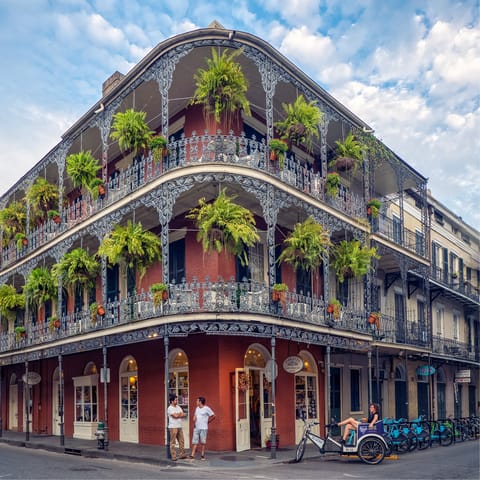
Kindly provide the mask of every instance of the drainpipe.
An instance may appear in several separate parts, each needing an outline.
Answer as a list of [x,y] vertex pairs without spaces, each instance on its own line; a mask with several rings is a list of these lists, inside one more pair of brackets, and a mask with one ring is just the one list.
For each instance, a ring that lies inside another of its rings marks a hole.
[[[168,393],[169,371],[169,338],[165,327],[164,344],[164,374],[165,380],[164,384],[165,390],[165,411],[166,413],[169,404],[168,399]],[[171,460],[171,455],[169,446],[170,444],[170,433],[168,427],[168,416],[167,413],[165,418],[166,440],[165,446],[166,450],[166,458]]]
[[108,379],[109,381],[107,362],[107,353],[106,338],[104,338],[104,345],[102,349],[103,353],[103,374],[104,404],[104,449],[108,450],[109,443],[108,422]]
[[276,382],[275,375],[276,371],[275,370],[276,363],[275,362],[275,352],[276,340],[275,336],[272,336],[271,341],[271,351],[272,359],[271,365],[271,369],[272,401],[272,416],[271,439],[271,458],[274,459],[276,458],[276,409],[275,405],[276,401],[276,390],[275,386]]
[[62,354],[58,354],[59,374],[59,405],[58,405],[60,421],[60,445],[63,446],[65,445],[64,426],[64,408],[63,401],[64,403],[63,384],[63,363]]

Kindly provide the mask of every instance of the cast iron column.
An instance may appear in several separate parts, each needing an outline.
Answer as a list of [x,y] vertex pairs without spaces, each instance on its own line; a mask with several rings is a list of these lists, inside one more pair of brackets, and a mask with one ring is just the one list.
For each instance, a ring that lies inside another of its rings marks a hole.
[[276,409],[275,404],[276,400],[275,377],[275,350],[276,340],[275,336],[272,336],[271,341],[271,361],[271,374],[272,396],[272,416],[271,439],[271,458],[274,459],[276,458]]
[[25,439],[27,443],[30,439],[30,431],[29,427],[30,417],[29,412],[30,414],[30,393],[28,381],[28,359],[25,363],[25,367],[24,388],[24,400],[26,416],[25,423],[26,428],[25,433]]
[[59,374],[59,394],[58,405],[60,421],[60,445],[63,446],[65,445],[64,426],[64,406],[63,401],[64,403],[63,386],[63,363],[62,354],[58,354]]
[[108,442],[109,437],[108,430],[108,381],[107,383],[108,378],[107,353],[106,338],[104,338],[104,345],[102,349],[103,353],[103,376],[104,376],[103,380],[104,392],[104,449],[108,451],[109,440]]
[[171,455],[169,446],[170,442],[170,435],[168,427],[168,416],[167,411],[169,403],[168,398],[169,397],[168,393],[169,371],[169,338],[165,326],[164,345],[164,363],[165,393],[165,415],[166,442],[165,446],[166,450],[166,458],[171,460]]

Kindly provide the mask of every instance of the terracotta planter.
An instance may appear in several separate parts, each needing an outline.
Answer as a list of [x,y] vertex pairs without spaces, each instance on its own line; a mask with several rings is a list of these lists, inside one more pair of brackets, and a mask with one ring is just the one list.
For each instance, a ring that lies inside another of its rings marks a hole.
[[104,197],[106,193],[105,186],[103,184],[98,186],[98,192],[100,197],[102,198]]
[[375,324],[376,320],[376,317],[372,315],[370,315],[368,319],[368,323],[371,324]]
[[52,217],[52,221],[57,224],[58,224],[62,221],[61,220],[59,215],[56,215]]
[[334,306],[330,304],[327,307],[326,311],[328,312],[326,313],[332,314],[334,311]]
[[54,325],[54,327],[58,329],[59,327],[60,329],[61,324],[60,320],[55,320]]
[[168,299],[169,295],[168,291],[166,290],[162,292],[162,300],[165,301]]
[[276,152],[272,150],[270,153],[270,160],[273,161],[277,161],[278,159],[278,157],[277,152]]
[[286,292],[284,291],[277,291],[273,290],[272,293],[272,300],[275,301],[280,301],[283,305],[286,301]]
[[23,246],[27,246],[28,244],[28,240],[27,238],[23,238],[22,240],[22,244]]
[[98,306],[97,310],[97,314],[100,316],[104,316],[105,314],[105,310],[103,306]]

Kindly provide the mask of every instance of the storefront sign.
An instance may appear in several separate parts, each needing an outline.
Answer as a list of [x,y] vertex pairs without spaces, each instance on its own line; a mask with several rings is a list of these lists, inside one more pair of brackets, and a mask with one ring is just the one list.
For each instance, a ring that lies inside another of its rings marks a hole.
[[29,385],[35,385],[41,382],[41,375],[35,372],[28,372],[28,374],[24,374],[22,377],[23,382]]
[[285,359],[283,363],[283,368],[286,372],[291,373],[297,373],[302,370],[303,366],[303,359],[298,356],[290,356]]
[[470,369],[466,369],[464,370],[460,370],[455,373],[455,383],[470,383],[471,377],[471,371]]
[[271,360],[268,360],[265,366],[265,375],[266,379],[270,382],[272,381],[272,369],[274,373],[274,377],[276,380],[278,373],[278,368],[276,362],[275,362],[270,359]]
[[430,365],[422,365],[418,367],[417,366],[416,373],[417,375],[422,376],[427,376],[435,374],[436,368]]

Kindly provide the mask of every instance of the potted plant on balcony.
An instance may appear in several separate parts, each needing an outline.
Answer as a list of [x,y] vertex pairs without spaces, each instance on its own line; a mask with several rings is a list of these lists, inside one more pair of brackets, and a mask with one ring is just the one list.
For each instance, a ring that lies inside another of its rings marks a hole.
[[61,323],[57,316],[53,316],[49,318],[48,323],[48,328],[50,333],[52,333],[60,328],[61,324]]
[[152,298],[154,306],[159,306],[160,304],[168,299],[168,287],[169,286],[164,283],[155,283],[150,286],[150,290],[152,294]]
[[286,153],[288,149],[288,145],[284,140],[280,139],[273,139],[269,141],[270,155],[270,161],[278,161],[280,170],[283,170],[284,164],[285,153]]
[[331,164],[335,167],[337,171],[346,171],[351,170],[355,171],[362,162],[363,160],[363,145],[355,139],[354,135],[350,132],[343,142],[339,140],[336,141],[336,157]]
[[299,95],[293,103],[289,104],[282,103],[282,106],[286,116],[284,120],[275,122],[275,126],[279,132],[282,138],[286,140],[290,150],[293,144],[298,146],[303,145],[309,153],[313,147],[313,140],[319,137],[319,132],[318,128],[322,118],[323,114],[314,101],[307,102],[303,95]]
[[112,132],[110,136],[113,140],[117,140],[120,150],[123,152],[133,151],[135,156],[141,150],[148,148],[151,137],[155,132],[150,130],[146,122],[146,112],[140,111],[136,111],[133,109],[128,109],[124,112],[119,112],[113,115]]
[[23,233],[20,232],[15,235],[15,239],[17,248],[17,250],[21,250],[28,245],[28,240],[27,236]]
[[59,201],[59,191],[58,186],[48,182],[47,180],[39,176],[32,185],[28,189],[26,193],[26,199],[31,208],[31,218],[34,224],[41,224],[47,219],[48,211],[58,207]]
[[227,196],[226,189],[222,189],[218,196],[213,202],[209,203],[203,197],[199,201],[199,206],[191,209],[185,218],[194,220],[198,229],[197,240],[202,243],[203,251],[208,252],[215,251],[219,253],[226,251],[238,257],[243,266],[248,264],[248,257],[246,248],[254,245],[260,238],[257,232],[256,223],[252,212],[233,201],[237,196]]
[[370,247],[361,244],[359,240],[343,240],[332,248],[332,264],[337,276],[339,282],[343,283],[346,278],[358,277],[366,274],[372,267],[371,263],[373,258],[380,258],[375,247]]
[[239,118],[242,111],[247,115],[251,115],[249,102],[246,95],[248,88],[248,82],[239,63],[234,59],[244,52],[240,49],[231,52],[228,48],[220,54],[212,47],[211,58],[206,58],[207,68],[199,68],[194,75],[196,89],[189,104],[196,105],[201,105],[207,124],[218,124],[222,122],[228,132],[234,120]]
[[339,319],[341,315],[341,309],[342,307],[341,302],[334,298],[331,298],[328,304],[326,309],[327,313],[332,315],[335,320]]
[[340,176],[337,172],[333,172],[327,174],[325,182],[325,187],[327,195],[332,198],[336,197],[338,193],[338,189],[340,184]]
[[367,203],[367,215],[372,217],[373,218],[378,218],[382,204],[380,200],[375,198],[371,198]]
[[374,326],[378,332],[380,329],[380,323],[381,313],[379,312],[371,312],[368,318],[368,322],[373,328]]
[[49,210],[47,213],[49,219],[53,221],[54,223],[59,224],[61,221],[60,215],[58,211],[56,210]]
[[167,155],[168,151],[167,147],[168,145],[168,140],[162,135],[157,135],[152,137],[149,141],[149,148],[152,153],[152,157],[155,162],[159,162]]
[[27,336],[26,328],[23,326],[17,326],[16,328],[15,326],[14,333],[15,331],[17,341],[18,341]]
[[288,286],[284,283],[275,283],[272,288],[272,301],[278,302],[279,301],[283,304],[285,304],[286,300],[286,293],[288,290]]
[[146,272],[147,267],[156,261],[161,259],[161,243],[159,237],[155,234],[147,230],[144,230],[141,223],[133,223],[130,219],[126,225],[116,225],[113,230],[102,241],[98,250],[99,255],[106,258],[111,265],[122,264],[133,273],[138,273],[141,279]]

